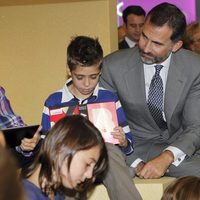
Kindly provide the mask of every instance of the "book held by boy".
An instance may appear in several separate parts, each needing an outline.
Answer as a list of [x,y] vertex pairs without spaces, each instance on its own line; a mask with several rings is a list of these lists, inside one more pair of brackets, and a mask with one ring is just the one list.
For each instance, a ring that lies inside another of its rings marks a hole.
[[100,131],[105,141],[109,143],[118,144],[119,142],[116,138],[115,140],[111,134],[111,133],[116,126],[118,126],[118,122],[115,102],[105,102],[101,103],[94,103],[83,105],[69,106],[58,108],[54,108],[50,109],[49,116],[50,114],[50,122],[52,127],[58,120],[62,118],[66,115],[70,115],[79,114],[84,116],[88,118]]

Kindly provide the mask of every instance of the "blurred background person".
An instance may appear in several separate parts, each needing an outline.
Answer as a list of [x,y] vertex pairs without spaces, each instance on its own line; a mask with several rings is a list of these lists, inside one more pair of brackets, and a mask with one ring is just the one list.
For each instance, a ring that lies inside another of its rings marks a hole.
[[18,175],[17,166],[15,160],[11,154],[4,148],[0,145],[0,175],[1,173],[0,180],[0,200],[25,200],[22,185]]
[[185,33],[183,39],[183,47],[186,49],[190,50],[199,54],[200,54],[200,26],[199,22],[194,22],[192,23],[188,25],[187,25]]
[[126,8],[125,9],[123,12],[123,17],[124,27],[126,35],[124,39],[119,44],[119,49],[122,49],[134,47],[138,42],[141,34],[142,28],[143,27],[146,13],[144,9],[140,6],[135,5],[131,5]]
[[[40,139],[40,135],[39,130],[40,132],[41,126],[32,138],[28,139],[29,138],[25,138],[21,141],[21,145],[14,148],[11,148],[12,153],[17,160],[18,162],[18,166],[21,168],[26,167],[30,163],[32,162],[34,158],[34,154],[37,152],[37,148],[35,148],[37,144]],[[10,104],[10,100],[6,97],[4,88],[0,86],[0,130],[2,129],[18,127],[26,126],[21,117],[15,114]],[[1,135],[0,136],[0,140],[3,142]]]
[[118,27],[118,42],[122,42],[120,41],[124,40],[126,34],[125,29],[123,25],[122,25]]
[[16,127],[23,126],[25,126],[25,124],[21,118],[20,116],[16,115],[11,107],[10,103],[8,99],[5,94],[5,90],[4,88],[0,86],[0,129]]
[[5,139],[2,131],[0,131],[0,146],[5,147],[6,145]]
[[177,179],[173,182],[166,188],[162,197],[161,200],[200,200],[200,178],[195,176],[188,176],[184,177]]

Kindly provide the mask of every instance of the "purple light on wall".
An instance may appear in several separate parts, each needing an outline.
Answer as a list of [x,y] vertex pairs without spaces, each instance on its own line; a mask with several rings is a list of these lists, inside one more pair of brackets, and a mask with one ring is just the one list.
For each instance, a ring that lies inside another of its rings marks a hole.
[[124,24],[123,23],[122,18],[122,12],[127,6],[132,5],[139,5],[143,7],[146,12],[147,12],[153,7],[163,2],[168,2],[176,5],[182,10],[186,17],[187,23],[190,23],[196,20],[196,0],[163,0],[165,1],[159,0],[118,0],[117,10],[118,18],[118,25]]

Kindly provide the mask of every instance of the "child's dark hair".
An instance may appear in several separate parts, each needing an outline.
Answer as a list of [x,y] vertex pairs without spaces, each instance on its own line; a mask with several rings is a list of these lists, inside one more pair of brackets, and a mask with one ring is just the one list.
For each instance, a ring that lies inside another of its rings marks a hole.
[[[100,149],[100,156],[98,162],[97,162],[93,171],[93,177],[78,185],[75,189],[78,191],[86,191],[88,187],[92,184],[94,177],[98,177],[104,175],[108,166],[108,159],[106,147],[100,132],[88,119],[80,115],[69,115],[58,121],[52,128],[48,133],[38,155],[31,166],[28,169],[25,174],[25,178],[30,177],[39,164],[41,164],[41,168],[39,176],[39,182],[41,190],[48,196],[53,192],[62,187],[61,176],[60,178],[61,171],[61,167],[65,159],[68,158],[68,171],[70,168],[72,159],[77,152],[83,150],[87,150],[98,145]],[[55,181],[53,174],[59,179]]]
[[67,63],[70,70],[71,71],[73,71],[76,67],[78,65],[82,65],[80,66],[86,67],[98,64],[99,64],[101,68],[101,63],[103,56],[103,51],[98,39],[98,38],[93,39],[93,38],[85,36],[77,36],[72,39],[67,49]]
[[177,179],[174,181],[166,188],[162,197],[161,200],[199,200],[200,198],[200,178],[195,176],[186,176]]

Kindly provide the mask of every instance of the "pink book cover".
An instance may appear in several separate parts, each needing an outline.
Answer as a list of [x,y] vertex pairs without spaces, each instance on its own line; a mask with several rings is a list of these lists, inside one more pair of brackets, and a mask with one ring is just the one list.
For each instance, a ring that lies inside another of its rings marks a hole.
[[51,127],[59,120],[66,116],[67,115],[72,115],[79,114],[78,106],[67,106],[69,107],[65,106],[67,107],[53,108],[49,110],[50,121]]
[[115,102],[106,102],[102,103],[87,104],[88,113],[88,117],[91,122],[99,129],[103,137],[105,142],[116,144],[119,144],[119,142],[116,138],[115,140],[111,134],[111,133],[116,126],[118,126],[118,121],[117,117],[116,108]]

